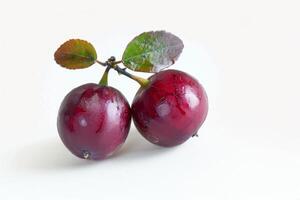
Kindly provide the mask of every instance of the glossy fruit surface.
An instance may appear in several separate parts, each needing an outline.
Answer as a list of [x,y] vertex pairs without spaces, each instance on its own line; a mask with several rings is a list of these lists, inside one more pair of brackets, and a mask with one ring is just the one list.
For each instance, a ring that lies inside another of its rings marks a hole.
[[208,102],[206,93],[203,87],[198,82],[198,81],[189,75],[183,72],[175,70],[165,70],[153,75],[149,79],[149,84],[145,87],[141,87],[138,91],[132,103],[132,113],[134,122],[138,130],[146,139],[155,144],[168,147],[178,145],[184,142],[196,133],[205,120],[208,112]]
[[96,160],[105,158],[113,154],[125,141],[130,128],[131,116],[130,107],[124,96],[117,90],[111,87],[97,85],[97,84],[90,83],[83,85],[72,90],[64,99],[60,107],[58,115],[57,124],[58,131],[61,138],[66,147],[75,155],[81,158]]

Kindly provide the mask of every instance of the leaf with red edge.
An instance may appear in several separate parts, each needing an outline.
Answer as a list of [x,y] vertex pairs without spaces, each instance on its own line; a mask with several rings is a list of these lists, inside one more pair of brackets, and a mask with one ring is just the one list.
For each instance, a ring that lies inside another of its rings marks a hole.
[[94,64],[97,58],[97,54],[95,49],[92,44],[84,40],[78,39],[71,39],[60,46],[55,53],[54,56],[56,63],[62,66],[63,67],[70,69],[79,69],[86,68]]

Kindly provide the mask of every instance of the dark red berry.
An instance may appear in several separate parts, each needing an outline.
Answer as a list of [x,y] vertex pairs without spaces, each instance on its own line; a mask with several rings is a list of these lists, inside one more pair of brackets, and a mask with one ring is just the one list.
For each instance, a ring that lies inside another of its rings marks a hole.
[[132,103],[132,113],[135,125],[139,131],[146,139],[155,144],[168,147],[178,145],[184,142],[197,133],[198,130],[205,120],[208,110],[208,102],[206,93],[203,87],[198,82],[198,81],[189,75],[183,72],[175,70],[165,70],[153,75],[149,79],[149,84],[145,87],[141,87],[138,91]]
[[66,147],[75,155],[81,158],[97,160],[99,159],[103,159],[111,155],[123,144],[128,134],[130,128],[131,116],[130,107],[124,96],[117,90],[113,88],[90,83],[83,85],[72,90],[64,99],[59,110],[57,125],[59,134]]

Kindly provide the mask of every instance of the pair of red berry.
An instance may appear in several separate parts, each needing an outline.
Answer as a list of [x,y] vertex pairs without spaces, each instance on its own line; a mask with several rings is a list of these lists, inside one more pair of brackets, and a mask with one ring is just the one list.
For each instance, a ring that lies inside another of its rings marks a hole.
[[[131,107],[122,93],[115,88],[100,84],[89,83],[73,89],[64,99],[60,107],[57,122],[58,131],[61,138],[66,147],[75,155],[81,158],[96,160],[105,158],[113,154],[126,140],[130,127],[132,117],[135,125],[138,130],[146,139],[154,144],[166,147],[169,147],[181,144],[196,134],[206,117],[208,109],[207,97],[204,89],[197,80],[186,73],[175,70],[163,70],[151,76],[141,87],[137,92],[133,101]],[[74,55],[64,55],[61,57],[55,56],[57,62],[64,66],[59,60],[63,56],[74,59]],[[113,64],[108,67],[115,67]]]

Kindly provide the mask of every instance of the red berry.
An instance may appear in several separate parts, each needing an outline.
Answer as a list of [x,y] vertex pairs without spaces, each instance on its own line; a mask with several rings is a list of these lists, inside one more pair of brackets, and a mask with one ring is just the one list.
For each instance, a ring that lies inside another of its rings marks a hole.
[[130,107],[124,96],[117,90],[113,88],[90,83],[83,85],[72,90],[64,99],[60,107],[57,122],[58,131],[61,138],[66,147],[75,155],[81,158],[97,160],[106,158],[118,149],[125,141],[130,128],[131,116]]
[[183,72],[175,70],[165,70],[153,75],[149,79],[149,84],[145,87],[141,87],[138,91],[132,103],[132,111],[134,123],[139,131],[146,139],[155,144],[168,147],[178,145],[184,142],[197,133],[198,130],[205,120],[208,110],[208,102],[206,93],[203,87],[198,82],[198,81],[189,75]]

